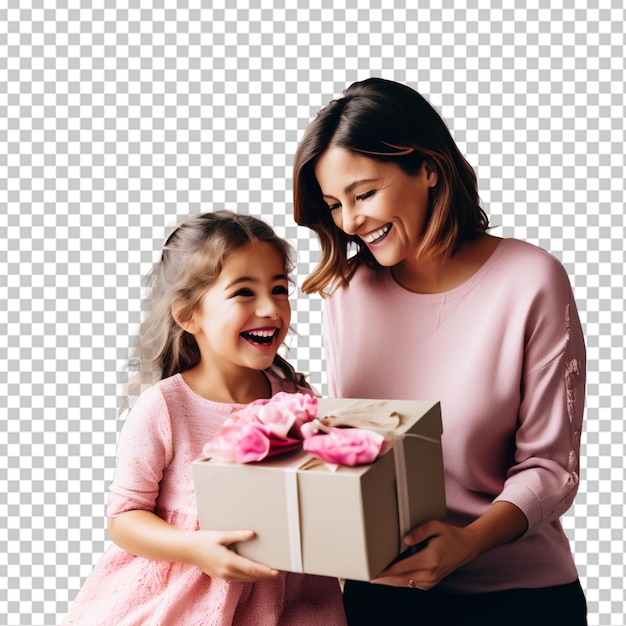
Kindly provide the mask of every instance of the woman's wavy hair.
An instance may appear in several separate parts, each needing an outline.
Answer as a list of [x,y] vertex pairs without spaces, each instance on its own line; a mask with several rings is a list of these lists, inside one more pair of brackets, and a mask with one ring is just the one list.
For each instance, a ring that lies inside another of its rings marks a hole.
[[[276,234],[270,225],[255,217],[224,210],[190,216],[177,226],[165,242],[160,259],[146,278],[148,293],[143,303],[144,317],[129,366],[136,374],[129,383],[127,408],[142,391],[159,380],[192,368],[200,362],[200,353],[195,338],[176,322],[172,313],[172,304],[177,302],[177,314],[181,320],[189,320],[198,309],[204,296],[218,278],[227,259],[239,249],[254,241],[267,242],[274,246],[281,256],[284,264],[285,274],[289,276],[296,266],[295,253],[291,245]],[[303,377],[283,358],[277,353],[273,365],[282,377],[297,385],[308,386]]]
[[306,293],[318,293],[327,297],[336,287],[346,286],[361,263],[374,269],[381,268],[358,236],[349,236],[338,228],[334,223],[315,176],[315,166],[322,155],[329,147],[340,147],[376,160],[395,163],[408,175],[417,174],[424,162],[437,173],[437,185],[430,189],[430,200],[426,226],[418,253],[425,253],[452,256],[462,242],[473,238],[489,228],[489,220],[480,205],[475,172],[460,152],[440,115],[424,97],[406,85],[379,78],[372,78],[353,84],[346,89],[342,97],[332,101],[320,111],[307,127],[295,155],[293,173],[294,216],[297,223],[308,227],[317,233],[321,249],[321,261],[303,283],[302,290]]

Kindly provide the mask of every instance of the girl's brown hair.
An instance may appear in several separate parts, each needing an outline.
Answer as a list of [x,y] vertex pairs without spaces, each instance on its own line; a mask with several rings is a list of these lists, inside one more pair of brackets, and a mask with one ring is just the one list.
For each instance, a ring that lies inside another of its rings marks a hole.
[[[200,362],[200,353],[195,338],[176,322],[172,313],[172,304],[177,302],[177,314],[181,320],[189,319],[198,308],[203,297],[219,277],[225,261],[239,249],[254,241],[268,242],[278,250],[283,260],[286,276],[295,268],[295,253],[290,244],[278,236],[268,224],[255,217],[225,210],[189,216],[171,233],[162,249],[161,258],[147,277],[148,294],[144,301],[144,317],[130,365],[137,373],[128,388],[129,404],[148,386],[159,380],[192,368]],[[303,377],[283,358],[277,353],[273,365],[283,377],[297,385],[308,386]]]
[[[410,175],[416,174],[424,162],[437,173],[437,185],[430,190],[430,204],[426,227],[418,253],[453,255],[463,241],[471,239],[489,228],[489,220],[480,205],[475,172],[460,152],[442,118],[424,97],[406,85],[379,78],[372,78],[353,84],[345,90],[343,97],[332,101],[320,111],[306,129],[295,155],[293,175],[294,213],[295,221],[314,230],[320,240],[321,256],[319,264],[304,282],[302,288],[305,293],[318,292],[325,296],[336,287],[347,285],[361,263],[375,269],[380,267],[370,252],[357,236],[349,236],[335,226],[313,171],[318,160],[329,147],[341,147],[373,159],[395,163]],[[356,253],[349,256],[355,246]]]

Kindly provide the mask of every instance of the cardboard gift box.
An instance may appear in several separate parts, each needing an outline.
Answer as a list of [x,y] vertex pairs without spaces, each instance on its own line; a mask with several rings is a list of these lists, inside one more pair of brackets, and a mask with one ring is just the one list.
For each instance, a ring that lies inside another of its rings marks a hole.
[[[410,529],[430,519],[443,519],[446,512],[441,441],[442,426],[439,402],[388,400],[385,406],[399,414],[400,422],[394,432],[395,441],[390,450],[371,464],[352,467],[340,466],[334,472],[322,463],[310,463],[314,457],[307,452],[299,451],[248,464],[230,463],[216,459],[201,459],[192,463],[200,528],[210,530],[252,529],[257,533],[255,539],[235,545],[238,554],[280,570],[367,581],[377,576],[406,546],[401,539]],[[319,399],[318,416],[361,402],[369,404],[372,400],[348,399]]]

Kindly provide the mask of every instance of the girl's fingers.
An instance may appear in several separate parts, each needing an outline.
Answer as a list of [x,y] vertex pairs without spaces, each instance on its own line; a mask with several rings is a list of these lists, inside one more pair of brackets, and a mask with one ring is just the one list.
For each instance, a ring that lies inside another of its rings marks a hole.
[[[231,547],[232,555],[228,560],[228,567],[229,574],[223,577],[229,580],[246,581],[251,582],[263,578],[270,578],[278,575],[279,571],[267,566],[237,554],[235,549]],[[253,539],[256,535],[254,531],[248,530],[221,531],[218,542],[224,546],[229,548],[233,544]]]
[[237,578],[240,580],[244,579],[252,581],[262,578],[269,578],[277,576],[279,571],[246,558],[236,555],[231,565],[238,575],[244,578]]
[[234,530],[230,531],[221,531],[220,536],[219,542],[223,545],[228,546],[235,543],[245,541],[249,541],[255,537],[255,532],[251,530]]

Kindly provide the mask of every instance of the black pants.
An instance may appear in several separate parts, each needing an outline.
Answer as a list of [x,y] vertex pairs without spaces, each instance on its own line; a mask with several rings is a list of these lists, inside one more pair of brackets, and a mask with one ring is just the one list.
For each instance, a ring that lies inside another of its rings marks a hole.
[[344,603],[349,626],[529,626],[587,626],[586,600],[579,581],[564,585],[538,589],[516,589],[484,594],[463,595],[447,593],[434,589],[426,592],[416,589],[386,586],[354,581],[346,581],[344,589]]

